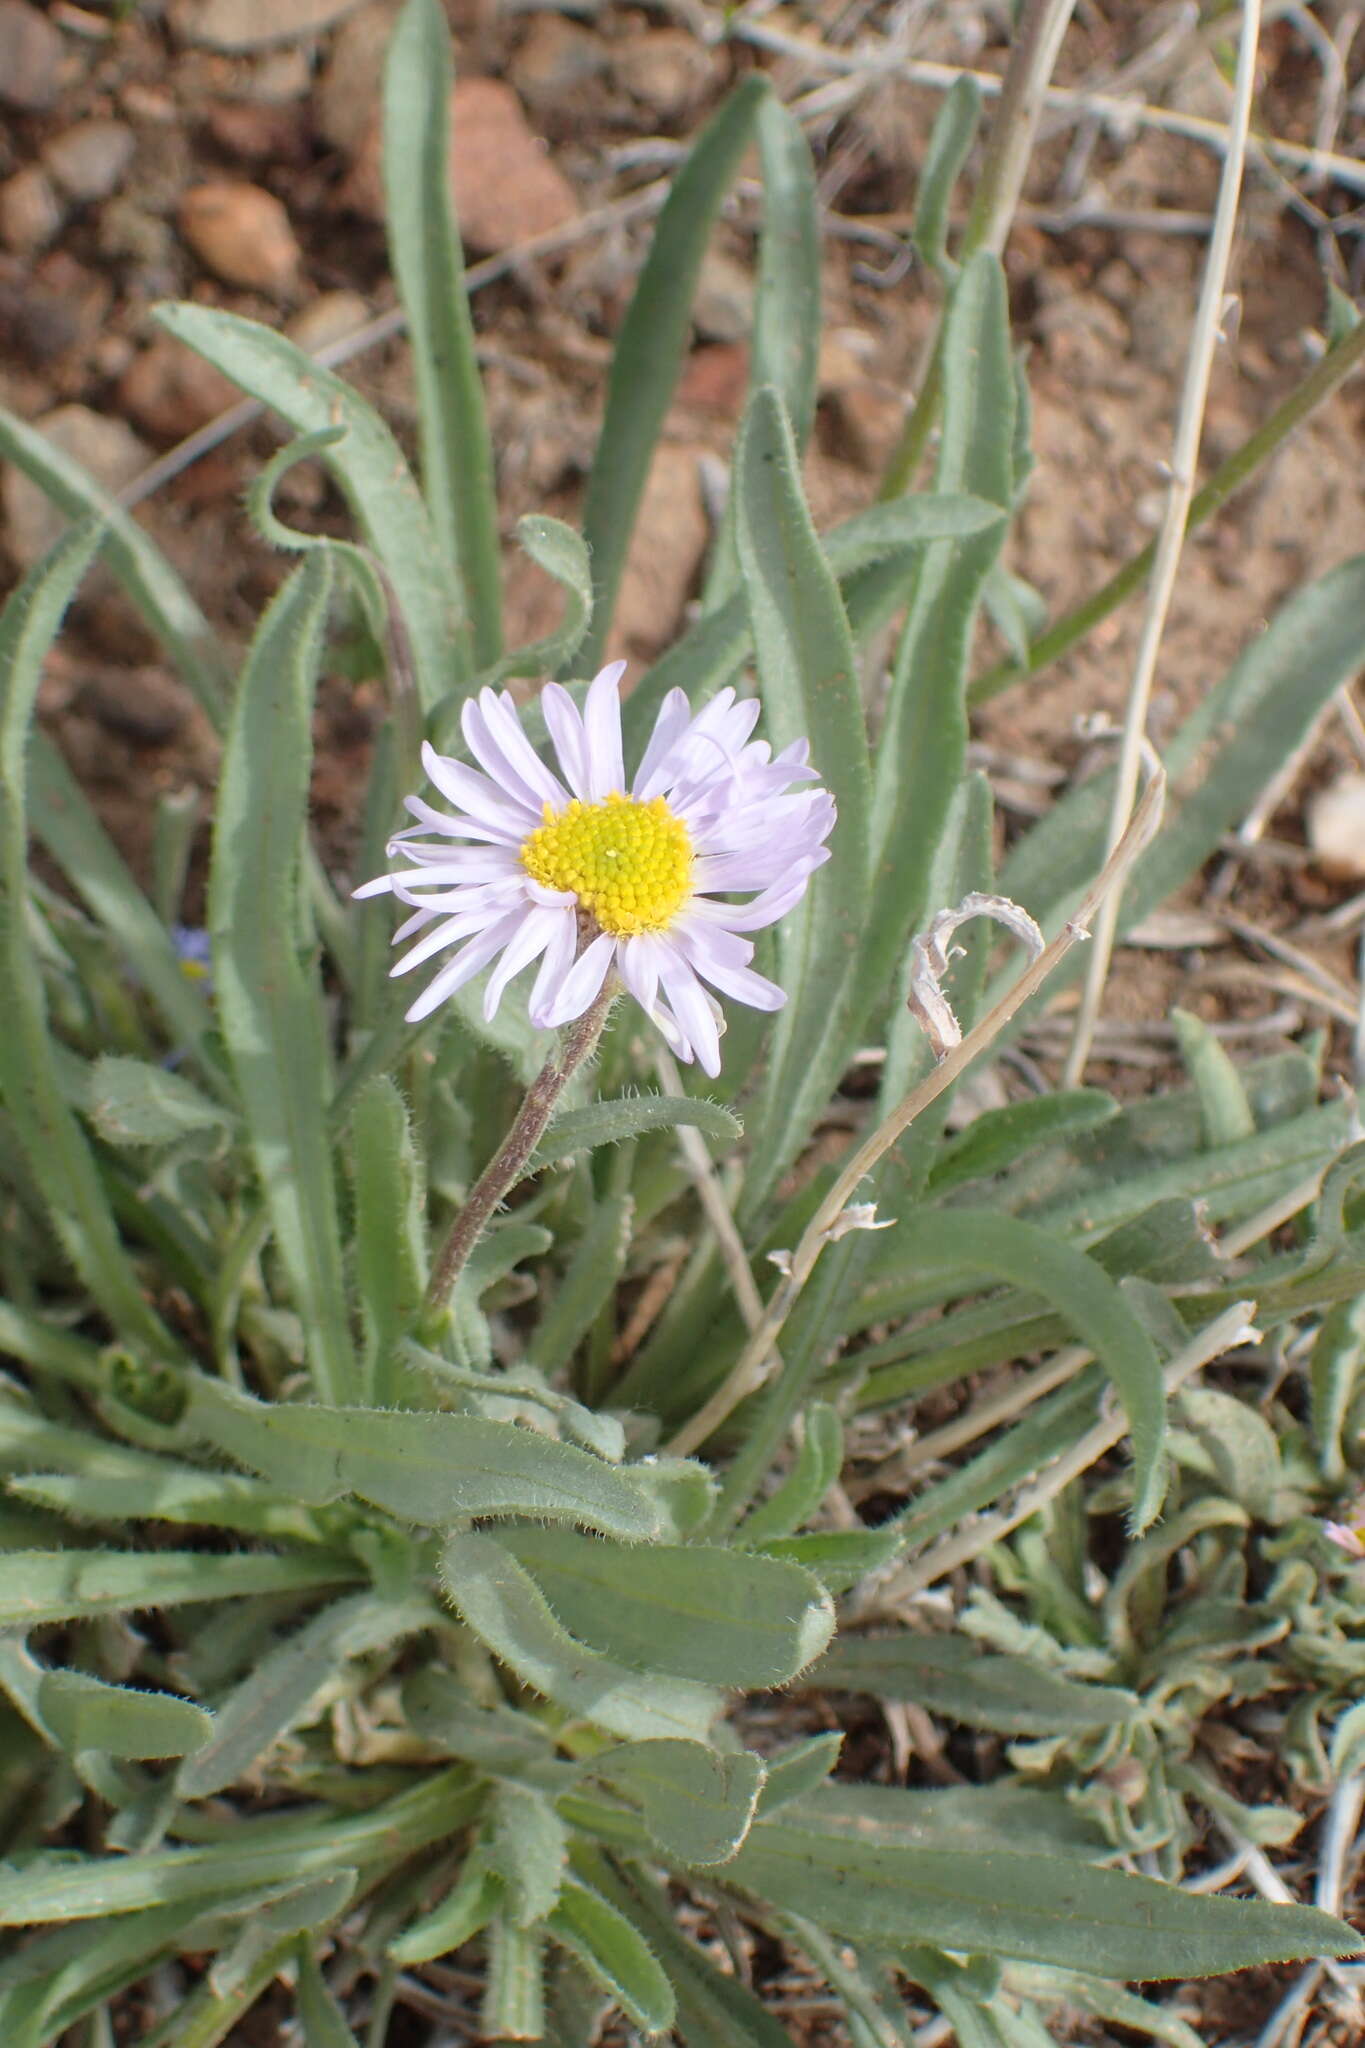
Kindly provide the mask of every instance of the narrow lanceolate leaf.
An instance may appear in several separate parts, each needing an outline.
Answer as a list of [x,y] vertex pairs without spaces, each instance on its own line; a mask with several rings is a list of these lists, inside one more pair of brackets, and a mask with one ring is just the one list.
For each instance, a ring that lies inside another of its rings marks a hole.
[[573,1446],[499,1423],[459,1414],[260,1403],[209,1380],[196,1381],[186,1425],[230,1456],[278,1484],[292,1487],[296,1498],[318,1504],[352,1492],[408,1522],[439,1527],[480,1516],[523,1516],[574,1523],[631,1541],[648,1539],[658,1531],[659,1512],[629,1472]]
[[528,1172],[601,1145],[619,1143],[651,1131],[690,1125],[721,1146],[735,1144],[743,1133],[739,1120],[727,1109],[702,1098],[662,1096],[649,1094],[607,1100],[565,1111],[553,1119],[527,1167]]
[[793,2037],[785,2031],[758,1997],[734,1976],[715,1968],[698,1948],[680,1932],[671,1904],[639,1872],[632,1872],[629,1886],[599,1858],[592,1871],[594,1885],[641,1928],[667,1974],[678,2004],[677,2031],[685,2048],[794,2048]]
[[547,1925],[557,1942],[575,1956],[635,2025],[651,2035],[663,2034],[673,2024],[677,2005],[667,1976],[632,1920],[612,1906],[595,1890],[571,1879]]
[[560,585],[564,593],[564,615],[559,627],[544,637],[508,652],[487,674],[489,682],[508,676],[542,677],[572,663],[587,631],[592,609],[591,561],[583,539],[571,526],[546,514],[528,514],[517,520],[516,540],[535,565]]
[[476,356],[460,239],[451,198],[449,163],[450,94],[453,81],[449,28],[438,0],[408,0],[389,41],[384,78],[383,166],[390,259],[405,310],[417,385],[424,489],[437,537],[453,570],[462,577],[471,619],[474,662],[481,668],[496,661],[501,649],[499,546],[492,449]]
[[[449,1538],[442,1553],[441,1576],[449,1599],[463,1620],[524,1684],[533,1688],[558,1705],[628,1739],[679,1736],[702,1741],[720,1710],[720,1697],[713,1689],[684,1680],[632,1670],[576,1640],[559,1622],[529,1574],[491,1535],[461,1534]],[[642,1571],[652,1553],[641,1552]]]
[[87,1078],[86,1111],[99,1134],[113,1145],[134,1148],[167,1146],[192,1135],[223,1134],[236,1122],[231,1112],[202,1094],[185,1076],[165,1067],[126,1056],[103,1054],[94,1061]]
[[647,1553],[558,1530],[519,1529],[505,1533],[503,1543],[532,1574],[559,1619],[574,1636],[620,1662],[709,1683],[749,1689],[783,1684],[804,1668],[828,1642],[834,1626],[833,1606],[819,1581],[798,1566],[783,1561],[698,1545],[653,1545]]
[[120,951],[161,1012],[176,1051],[186,1051],[203,1067],[208,1065],[206,1043],[213,1018],[202,988],[187,976],[171,936],[134,879],[85,794],[46,734],[34,731],[29,758],[30,825],[95,920],[116,940]]
[[86,1138],[65,1099],[48,1026],[42,978],[27,929],[28,827],[26,804],[26,752],[42,667],[67,607],[93,557],[99,533],[91,524],[77,529],[13,592],[0,619],[0,961],[5,987],[6,1023],[0,1035],[0,1094],[31,1174],[49,1209],[58,1237],[82,1280],[120,1335],[146,1345],[162,1357],[175,1354],[175,1345],[146,1299],[123,1245]]
[[1022,1100],[983,1113],[940,1147],[927,1181],[928,1193],[937,1196],[973,1180],[1008,1171],[1020,1157],[1112,1120],[1119,1111],[1114,1097],[1097,1088],[1080,1088]]
[[985,1210],[922,1211],[905,1237],[906,1261],[963,1275],[964,1292],[973,1278],[988,1275],[1041,1295],[1060,1311],[1077,1337],[1091,1347],[1113,1381],[1128,1415],[1133,1446],[1136,1528],[1145,1528],[1159,1511],[1164,1485],[1162,1454],[1165,1408],[1160,1361],[1151,1339],[1116,1286],[1096,1261],[1043,1228]]
[[396,597],[411,643],[423,708],[429,710],[447,694],[464,622],[460,593],[436,542],[421,495],[396,441],[375,412],[346,382],[320,366],[281,335],[257,323],[204,307],[183,303],[157,308],[158,321],[250,394],[274,410],[301,434],[343,426],[348,430],[325,457]]
[[1018,1736],[1044,1736],[1084,1732],[1123,1722],[1138,1710],[1136,1697],[1120,1689],[1084,1683],[1021,1657],[986,1654],[960,1637],[907,1635],[850,1637],[833,1644],[808,1675],[808,1683],[826,1689],[865,1692],[883,1699],[912,1702],[966,1724]]
[[357,1095],[351,1121],[354,1170],[356,1280],[364,1334],[363,1374],[367,1397],[377,1407],[391,1406],[403,1375],[397,1351],[420,1306],[426,1279],[425,1248],[422,1210],[423,1178],[403,1098],[388,1076],[377,1076]]
[[769,1069],[751,1129],[753,1148],[744,1195],[752,1216],[822,1110],[847,1056],[853,966],[866,919],[871,775],[851,637],[838,589],[802,497],[795,446],[777,394],[758,392],[745,422],[736,463],[737,540],[769,736],[775,749],[808,735],[814,762],[839,807],[829,860],[816,871],[802,904],[784,921],[779,940],[779,975],[789,994],[774,1033]]
[[101,484],[43,433],[0,408],[0,455],[35,482],[55,505],[75,522],[95,515],[103,531],[102,555],[151,630],[173,657],[175,666],[213,724],[220,729],[225,721],[227,677],[213,628],[186,586],[154,542]]
[[587,489],[583,525],[593,564],[594,602],[591,628],[577,659],[588,674],[600,663],[639,501],[687,344],[691,306],[708,236],[751,137],[759,103],[770,88],[761,74],[753,74],[739,85],[697,138],[661,214],[614,351],[605,413]]
[[211,1737],[180,1767],[175,1786],[182,1799],[204,1797],[239,1781],[274,1742],[306,1721],[311,1704],[349,1660],[414,1634],[438,1619],[438,1610],[427,1600],[400,1601],[362,1593],[327,1607],[264,1657],[217,1707]]
[[917,189],[913,241],[923,263],[943,276],[949,274],[951,267],[946,260],[948,219],[952,190],[972,148],[979,124],[981,97],[977,81],[966,75],[959,77],[945,97],[933,127],[929,147],[921,167]]
[[329,1584],[341,1585],[360,1576],[360,1568],[345,1558],[313,1554],[271,1555],[217,1555],[201,1552],[118,1553],[76,1550],[57,1552],[23,1551],[7,1553],[0,1561],[0,1628],[20,1628],[203,1601],[220,1601],[267,1593],[300,1591]]
[[[965,692],[968,653],[985,578],[999,553],[1005,529],[1002,522],[969,540],[932,546],[918,559],[909,612],[898,646],[876,759],[869,939],[860,956],[860,999],[869,1009],[887,1000],[907,943],[932,908],[924,899],[931,865],[954,789],[963,774],[967,731]],[[944,385],[943,428],[935,492],[969,493],[1006,510],[1012,502],[1015,399],[1004,276],[997,259],[983,252],[966,263],[953,290],[941,350]]]
[[504,1885],[508,1909],[518,1925],[528,1926],[550,1914],[559,1899],[569,1845],[569,1831],[548,1795],[533,1786],[503,1780],[493,1791],[486,1836],[489,1867]]
[[300,1950],[298,1973],[295,1995],[305,2048],[360,2048],[357,2038],[348,2026],[344,2013],[324,1980],[310,1942],[305,1942]]
[[780,1910],[798,1913],[833,1933],[886,1948],[918,1943],[1035,1961],[1121,1979],[1200,1976],[1294,1958],[1357,1953],[1361,1944],[1352,1930],[1334,1917],[1305,1907],[1280,1907],[1191,1894],[1181,1888],[1039,1852],[964,1852],[949,1833],[936,1840],[932,1822],[914,1847],[897,1838],[880,1839],[874,1822],[857,1835],[829,1833],[804,1821],[800,1807],[788,1807],[772,1822],[759,1822],[724,1874],[726,1880]]
[[596,1774],[641,1803],[645,1823],[662,1853],[673,1861],[696,1866],[722,1864],[734,1855],[750,1828],[766,1774],[762,1759],[746,1751],[722,1754],[703,1744],[673,1738],[620,1744],[607,1751],[595,1766]]
[[818,1509],[842,1470],[844,1437],[838,1410],[826,1402],[814,1403],[804,1414],[796,1458],[781,1485],[748,1515],[738,1531],[739,1540],[747,1547],[788,1535],[803,1526]]
[[[1357,555],[1294,595],[1247,647],[1222,682],[1205,696],[1164,754],[1171,792],[1165,826],[1137,865],[1122,898],[1121,929],[1129,928],[1170,897],[1240,822],[1273,774],[1291,756],[1325,704],[1365,659],[1365,555]],[[1049,925],[1060,919],[1100,865],[1112,794],[1112,776],[1106,773],[1072,792],[1021,840],[1002,871],[1000,887]]]
[[316,968],[300,958],[301,935],[306,928],[303,883],[312,748],[311,714],[331,577],[327,556],[318,550],[289,579],[264,616],[243,673],[223,761],[209,883],[209,915],[219,1009],[277,1244],[304,1327],[310,1371],[323,1398],[343,1398],[357,1387],[357,1368],[349,1325],[326,1106],[328,1061],[323,996]]
[[38,1703],[45,1724],[68,1751],[95,1750],[126,1759],[151,1759],[182,1756],[201,1748],[212,1731],[212,1718],[201,1706],[178,1697],[109,1684],[83,1673],[51,1669],[43,1674],[38,1690]]
[[544,1307],[527,1347],[527,1362],[538,1371],[550,1375],[567,1362],[614,1294],[629,1246],[635,1206],[633,1195],[622,1193],[605,1196],[593,1205],[589,1220],[548,1305]]

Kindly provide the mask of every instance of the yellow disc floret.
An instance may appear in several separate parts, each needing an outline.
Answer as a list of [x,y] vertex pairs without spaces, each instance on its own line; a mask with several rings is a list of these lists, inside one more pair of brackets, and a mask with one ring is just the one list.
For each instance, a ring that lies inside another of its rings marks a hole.
[[661,797],[646,802],[615,792],[601,802],[586,804],[576,799],[560,812],[546,804],[543,824],[525,839],[519,856],[525,871],[546,888],[573,892],[604,933],[621,937],[667,929],[691,892],[692,846],[686,827]]

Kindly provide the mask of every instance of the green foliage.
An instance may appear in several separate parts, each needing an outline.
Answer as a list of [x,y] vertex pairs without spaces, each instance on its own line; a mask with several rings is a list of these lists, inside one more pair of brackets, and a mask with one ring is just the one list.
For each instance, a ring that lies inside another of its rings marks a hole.
[[[933,484],[817,533],[802,491],[819,341],[818,208],[808,145],[762,75],[746,76],[680,166],[618,338],[582,532],[535,514],[517,539],[564,593],[559,628],[504,654],[491,454],[446,172],[450,40],[434,0],[407,0],[385,68],[385,168],[393,257],[416,367],[421,489],[375,410],[265,327],[195,305],[162,309],[162,322],[294,430],[250,496],[265,537],[299,553],[228,690],[197,604],[140,529],[22,422],[0,421],[0,446],[77,522],[0,617],[0,933],[9,1013],[0,1045],[0,1335],[2,1924],[25,1932],[0,1964],[0,2039],[41,2048],[79,2025],[112,2039],[111,2002],[179,1957],[213,1957],[150,2048],[222,2041],[283,1973],[307,2048],[357,2040],[341,1995],[359,1968],[386,1981],[476,1943],[489,2037],[577,2043],[610,2004],[638,2031],[699,2048],[792,2048],[772,2012],[693,1933],[741,1921],[804,1952],[842,2005],[853,2042],[899,2048],[928,2000],[969,2048],[1039,2048],[1059,2008],[1195,2048],[1187,2023],[1121,1983],[1355,1951],[1350,1928],[1310,1908],[1202,1895],[1187,1883],[1211,1826],[1273,1851],[1301,1818],[1221,1769],[1248,1705],[1301,1785],[1340,1785],[1365,1758],[1365,1582],[1319,1526],[1357,1483],[1365,1408],[1365,1207],[1355,1099],[1326,1098],[1313,1048],[1239,1065],[1193,1016],[1173,1018],[1189,1084],[1126,1103],[1097,1088],[938,1098],[855,1190],[795,1298],[779,1284],[848,1153],[933,1065],[904,1001],[908,943],[935,910],[994,886],[988,787],[966,770],[968,672],[980,610],[1023,649],[1035,599],[1000,562],[1029,466],[1027,393],[997,259],[949,254],[948,224],[979,122],[973,85],[947,95],[919,185],[914,242],[943,287],[942,427]],[[382,912],[342,905],[309,828],[313,698],[352,600],[394,663],[394,721],[377,748],[351,880],[379,872],[421,732],[451,746],[464,696],[501,677],[592,667],[605,642],[635,513],[683,358],[704,246],[752,144],[763,191],[750,391],[700,612],[627,702],[630,764],[662,699],[755,679],[774,746],[804,736],[840,811],[829,860],[772,944],[788,1004],[773,1022],[737,1012],[715,1087],[657,1092],[651,1024],[627,1012],[568,1085],[444,1301],[429,1297],[442,1243],[552,1047],[513,1000],[491,1025],[470,989],[411,1034],[384,976]],[[188,977],[173,932],[189,841],[171,823],[147,894],[32,717],[45,658],[98,550],[225,737],[207,889],[212,975]],[[1167,817],[1123,898],[1131,923],[1195,874],[1365,655],[1365,561],[1292,596],[1175,736]],[[841,1736],[783,1726],[782,1687],[912,1706],[961,1734],[986,1781],[937,1790],[839,1778]],[[1109,781],[1096,777],[1015,842],[999,884],[1056,929],[1102,861]],[[290,532],[269,510],[276,477],[307,452],[326,461],[354,513],[357,544]],[[1207,1331],[1252,1321],[1277,1362],[1272,1387],[1197,1372]],[[992,1000],[986,942],[969,926],[945,984],[966,1027]],[[947,1566],[976,1567],[930,1608],[908,1603]],[[748,1398],[708,1403],[757,1345]],[[32,832],[64,887],[28,870]]]

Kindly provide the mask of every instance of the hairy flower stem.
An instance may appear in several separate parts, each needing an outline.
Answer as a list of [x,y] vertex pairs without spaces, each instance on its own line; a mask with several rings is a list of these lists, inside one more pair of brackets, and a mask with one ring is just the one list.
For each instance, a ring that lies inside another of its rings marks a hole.
[[438,1329],[456,1283],[488,1221],[525,1170],[546,1129],[568,1081],[594,1050],[619,987],[611,976],[590,1008],[565,1029],[557,1055],[548,1061],[528,1089],[507,1136],[485,1168],[453,1222],[433,1268],[426,1294],[419,1337],[428,1342]]

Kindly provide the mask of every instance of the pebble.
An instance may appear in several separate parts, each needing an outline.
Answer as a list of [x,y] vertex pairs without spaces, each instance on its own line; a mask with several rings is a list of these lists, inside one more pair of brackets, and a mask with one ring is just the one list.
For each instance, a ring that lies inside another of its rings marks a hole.
[[[77,403],[59,407],[33,423],[57,448],[78,463],[113,493],[131,481],[150,460],[149,451],[131,428],[119,419],[107,417]],[[27,569],[45,554],[70,524],[66,514],[53,504],[41,487],[12,465],[5,468],[0,490],[6,521],[6,537],[10,552],[22,569]]]
[[821,444],[830,453],[869,473],[881,474],[894,448],[903,425],[905,410],[903,398],[891,389],[859,381],[827,391],[823,402],[829,429],[821,434]]
[[674,635],[709,540],[710,528],[703,499],[697,449],[665,442],[657,448],[647,477],[621,583],[612,633],[612,652],[643,658],[658,652]]
[[76,709],[98,721],[103,727],[138,746],[153,747],[167,744],[184,730],[194,706],[186,686],[174,675],[152,665],[96,673],[86,678],[75,694]]
[[614,70],[619,83],[629,95],[661,121],[675,121],[695,110],[706,96],[715,78],[715,55],[691,33],[683,29],[663,28],[626,36],[614,49]]
[[699,336],[705,340],[723,343],[739,341],[750,333],[753,320],[754,283],[749,271],[737,260],[722,251],[712,249],[703,259],[693,304],[693,323]]
[[511,74],[517,90],[527,102],[538,110],[562,113],[564,97],[580,89],[607,69],[607,51],[599,35],[556,14],[538,14],[511,63]]
[[122,375],[118,389],[119,405],[138,426],[157,438],[174,441],[185,437],[236,403],[242,394],[228,379],[179,340],[163,334],[135,356]]
[[45,112],[56,103],[61,85],[62,38],[47,16],[23,0],[0,0],[0,101],[23,112]]
[[44,247],[55,238],[63,223],[64,213],[59,197],[45,171],[39,165],[29,164],[0,185],[0,243],[14,255],[29,255]]
[[457,83],[452,94],[450,169],[452,191],[464,243],[480,255],[511,247],[565,225],[579,216],[579,204],[572,187],[529,128],[518,97],[510,86],[491,78],[467,78]]
[[749,350],[744,342],[735,342],[696,349],[687,359],[675,393],[677,404],[729,417],[737,417],[743,406],[749,378]]
[[354,11],[360,0],[172,0],[170,16],[175,33],[183,40],[231,53],[250,52],[315,36]]
[[180,232],[199,260],[223,282],[275,296],[287,295],[297,283],[301,254],[286,211],[280,201],[261,187],[237,181],[215,181],[193,187],[183,195],[179,210]]
[[120,187],[131,163],[137,145],[131,128],[115,120],[93,119],[78,123],[56,135],[43,149],[44,164],[58,186],[76,202],[92,202],[106,199]]
[[215,143],[227,154],[247,162],[299,165],[309,156],[310,136],[306,116],[294,106],[224,102],[211,105],[205,114],[206,125]]
[[333,40],[330,58],[315,88],[313,102],[315,124],[322,139],[347,158],[353,158],[364,143],[379,102],[383,63],[392,22],[385,12],[369,6],[343,24]]
[[345,289],[319,294],[285,324],[285,333],[297,346],[312,355],[353,333],[365,324],[370,317],[367,302],[357,293]]
[[1306,813],[1307,836],[1322,873],[1330,879],[1358,883],[1365,875],[1365,775],[1349,772],[1310,798]]

